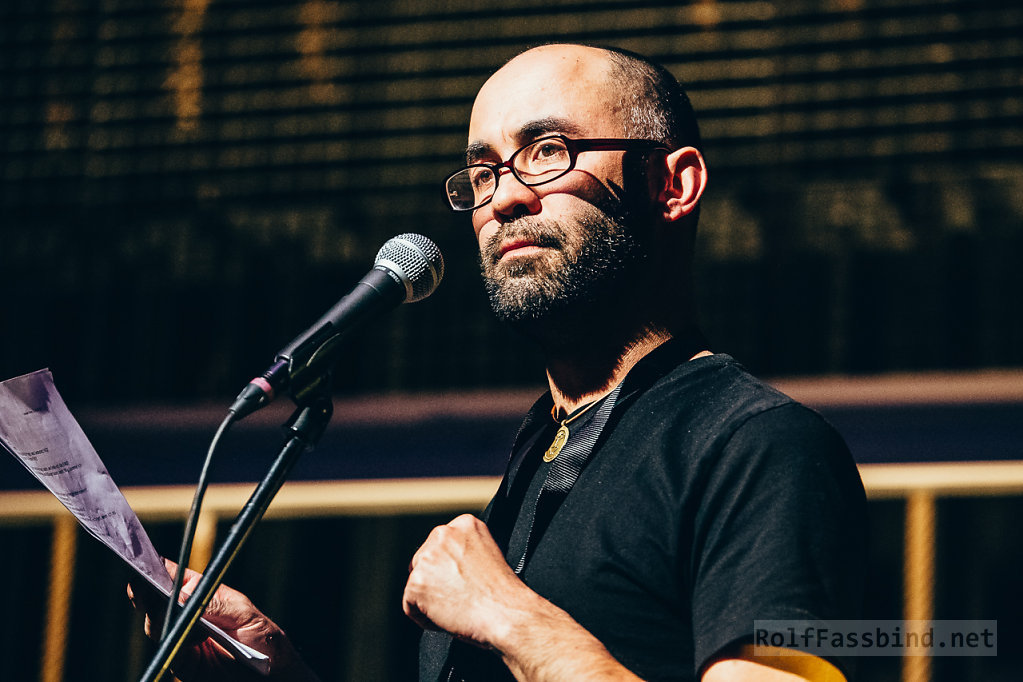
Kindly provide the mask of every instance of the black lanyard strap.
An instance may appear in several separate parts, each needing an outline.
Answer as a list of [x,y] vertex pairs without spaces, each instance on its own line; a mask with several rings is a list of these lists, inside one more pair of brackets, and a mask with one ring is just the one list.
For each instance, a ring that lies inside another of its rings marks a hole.
[[571,435],[549,468],[543,485],[537,498],[530,528],[524,550],[515,568],[516,574],[521,574],[538,540],[542,536],[557,510],[575,484],[592,453],[609,419],[621,390],[620,383],[605,397],[592,418]]

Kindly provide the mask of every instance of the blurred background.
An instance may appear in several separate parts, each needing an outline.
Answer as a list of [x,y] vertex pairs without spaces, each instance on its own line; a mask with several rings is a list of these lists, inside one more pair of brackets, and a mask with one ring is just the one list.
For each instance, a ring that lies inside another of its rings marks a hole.
[[[294,478],[344,497],[360,489],[343,485],[385,479],[421,481],[418,488],[384,488],[370,505],[305,506],[260,528],[228,578],[283,622],[327,680],[407,680],[414,675],[416,630],[399,613],[405,563],[433,524],[480,506],[495,485],[518,419],[543,387],[542,365],[532,348],[492,319],[477,276],[476,243],[467,219],[446,211],[438,181],[460,165],[471,101],[487,75],[523,48],[550,41],[577,41],[633,49],[664,63],[685,85],[701,118],[711,177],[701,217],[697,278],[701,316],[711,343],[820,410],[840,428],[865,472],[902,472],[895,482],[866,473],[874,538],[868,617],[899,618],[909,609],[908,567],[924,566],[925,606],[934,617],[1000,619],[999,657],[936,658],[917,669],[893,659],[864,660],[865,679],[1017,680],[1023,667],[1020,585],[1023,476],[1012,462],[1023,458],[1023,228],[1023,7],[1016,0],[512,1],[499,3],[325,0],[7,0],[0,9],[0,380],[46,367],[117,481],[129,489],[160,551],[173,555],[206,443],[236,392],[368,270],[379,247],[394,234],[417,231],[435,240],[445,255],[448,275],[436,294],[350,335],[335,376],[338,410],[324,441],[301,462]],[[135,680],[151,651],[122,593],[127,573],[101,546],[64,525],[60,509],[35,508],[39,485],[6,455],[0,463],[1,586],[0,680]],[[261,477],[285,412],[275,408],[240,426],[214,476],[225,485]],[[177,484],[185,493],[162,507],[147,497],[148,487]],[[233,516],[233,497],[210,523],[208,539]],[[1008,466],[974,476],[967,463],[991,460]],[[939,462],[940,485],[911,467]],[[443,494],[467,480],[481,484],[463,496]]]

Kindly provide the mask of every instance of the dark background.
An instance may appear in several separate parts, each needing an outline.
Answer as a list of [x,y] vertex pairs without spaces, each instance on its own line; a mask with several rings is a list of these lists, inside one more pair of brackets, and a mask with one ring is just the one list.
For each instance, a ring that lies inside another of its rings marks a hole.
[[[658,58],[684,82],[701,117],[711,177],[701,217],[697,278],[703,322],[712,344],[763,376],[866,375],[937,370],[1012,370],[1023,365],[1023,229],[1023,8],[1017,0],[508,1],[502,3],[326,0],[5,0],[0,12],[0,379],[47,367],[120,484],[191,482],[220,412],[244,383],[362,276],[387,238],[408,230],[432,237],[446,254],[447,276],[436,294],[350,335],[335,380],[340,405],[376,406],[369,393],[460,406],[422,420],[398,418],[383,399],[377,416],[353,421],[339,413],[320,448],[304,457],[296,477],[321,478],[497,473],[517,418],[544,380],[538,357],[529,346],[491,319],[476,273],[476,246],[467,219],[445,211],[437,181],[459,165],[472,98],[489,73],[524,47],[559,40],[614,45]],[[431,526],[449,515],[264,522],[228,576],[285,626],[326,680],[407,680],[413,675],[416,628],[399,613],[404,566]],[[940,500],[936,616],[999,619],[1002,634],[999,658],[936,658],[934,680],[1016,680],[1020,670],[1020,498]],[[949,404],[824,406],[860,461],[1021,459],[1020,401],[958,404]],[[77,553],[67,681],[135,680],[151,651],[122,595],[127,571],[105,549],[83,535]],[[49,545],[47,526],[1,526],[0,613],[0,679],[37,679]],[[897,618],[901,612],[902,500],[873,501],[867,617]],[[270,418],[260,416],[234,433],[217,476],[254,480],[274,445]],[[863,659],[865,680],[898,680],[897,659]],[[34,481],[9,460],[0,467],[1,488],[32,488]],[[178,524],[146,524],[161,551],[177,546]]]
[[437,241],[447,258],[448,276],[431,300],[408,306],[349,340],[352,361],[339,368],[336,384],[342,393],[536,385],[542,380],[533,351],[491,319],[478,281],[474,240],[467,219],[445,211],[437,181],[459,164],[472,97],[490,72],[524,47],[553,40],[583,41],[635,49],[663,62],[686,84],[703,122],[711,179],[702,216],[698,277],[703,318],[715,350],[732,353],[759,374],[778,375],[1016,366],[1023,364],[1022,271],[1023,152],[1023,7],[1013,0],[835,0],[828,2],[562,2],[326,2],[12,0],[0,8],[0,278],[0,377],[47,367],[53,369],[60,391],[77,405],[226,400],[367,271],[379,246],[395,233],[417,231]]

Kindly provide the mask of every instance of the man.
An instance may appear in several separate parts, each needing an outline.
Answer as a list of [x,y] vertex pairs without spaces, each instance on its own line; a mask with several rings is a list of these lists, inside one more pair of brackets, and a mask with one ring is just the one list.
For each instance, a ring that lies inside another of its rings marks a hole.
[[[452,209],[470,211],[488,292],[497,315],[543,348],[550,390],[532,409],[519,433],[505,480],[482,520],[466,515],[434,530],[412,559],[403,610],[425,629],[419,671],[422,680],[838,680],[843,675],[833,663],[809,656],[755,656],[751,646],[755,619],[831,619],[856,617],[864,543],[864,497],[856,470],[841,440],[818,416],[752,378],[728,356],[712,354],[696,330],[690,276],[696,218],[707,174],[689,101],[668,72],[631,54],[577,45],[550,45],[523,52],[486,81],[472,109],[466,167],[445,183]],[[272,630],[284,676],[300,669],[276,628],[237,593],[224,601],[243,614],[226,622],[233,630],[248,619]]]

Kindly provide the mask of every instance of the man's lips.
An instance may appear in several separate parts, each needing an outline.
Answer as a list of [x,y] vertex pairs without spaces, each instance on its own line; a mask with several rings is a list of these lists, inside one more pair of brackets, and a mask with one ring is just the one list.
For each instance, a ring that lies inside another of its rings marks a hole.
[[498,248],[498,260],[509,254],[518,255],[524,255],[529,252],[546,247],[536,240],[527,238],[517,238],[515,239],[510,239],[500,244]]

